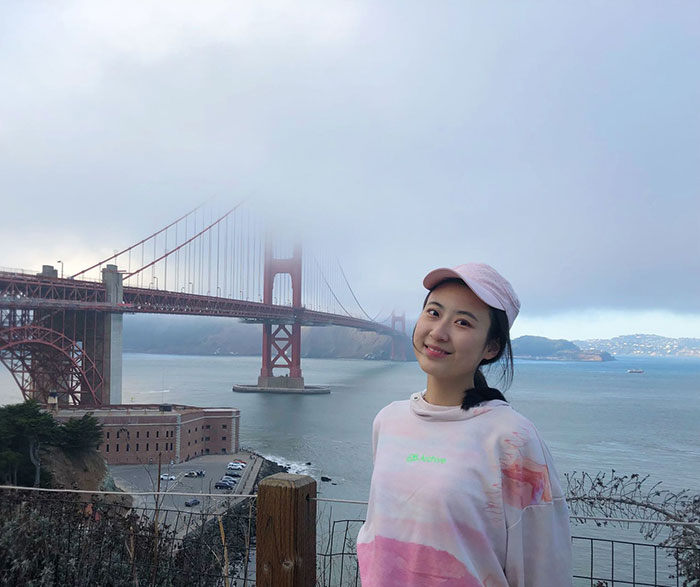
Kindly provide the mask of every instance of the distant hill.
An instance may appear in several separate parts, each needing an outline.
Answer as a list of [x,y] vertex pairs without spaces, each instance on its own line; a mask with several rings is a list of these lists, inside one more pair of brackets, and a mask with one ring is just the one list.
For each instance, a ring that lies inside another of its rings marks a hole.
[[[158,316],[143,315],[139,316],[127,316],[124,322],[123,347],[125,352],[170,354],[260,356],[262,345],[262,325],[241,323],[234,319],[206,317]],[[302,328],[302,358],[364,358],[369,355],[376,359],[388,359],[391,351],[391,342],[389,337],[349,328],[328,326],[324,327]]]
[[262,327],[256,324],[245,324],[233,319],[208,317],[135,315],[124,318],[123,345],[124,352],[170,354],[209,355],[261,355]]
[[555,340],[536,336],[523,336],[512,340],[513,357],[520,358],[543,360],[568,361],[586,361],[597,362],[615,360],[609,352],[594,350],[583,350],[571,341],[560,339]]

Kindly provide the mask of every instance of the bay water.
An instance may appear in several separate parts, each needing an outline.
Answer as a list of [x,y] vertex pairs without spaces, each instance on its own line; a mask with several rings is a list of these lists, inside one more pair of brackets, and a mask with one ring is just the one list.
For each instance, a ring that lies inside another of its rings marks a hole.
[[[367,499],[372,466],[371,427],[375,414],[389,402],[405,399],[424,388],[426,378],[416,363],[352,360],[304,359],[301,367],[307,384],[329,384],[332,392],[326,395],[240,394],[230,390],[233,383],[255,383],[260,369],[260,357],[219,357],[142,354],[125,354],[123,366],[123,403],[180,403],[199,406],[231,406],[241,410],[240,431],[241,445],[316,477],[329,476],[336,485],[323,483],[320,487],[328,497]],[[613,362],[595,363],[516,360],[514,382],[505,395],[514,407],[533,421],[550,448],[560,474],[576,471],[611,471],[646,474],[671,489],[687,488],[700,493],[700,359],[675,357],[619,357]],[[21,394],[8,371],[0,371],[0,404],[22,401]],[[644,374],[629,374],[627,369],[644,369]]]
[[[260,357],[220,357],[125,354],[123,365],[123,403],[177,403],[201,406],[229,406],[241,409],[240,444],[290,467],[290,471],[313,475],[317,480],[321,498],[367,500],[372,469],[371,428],[374,416],[384,406],[425,388],[425,376],[416,363],[351,360],[305,359],[302,364],[306,384],[329,384],[332,391],[329,395],[242,394],[231,392],[232,383],[255,384],[260,370]],[[695,494],[700,493],[700,359],[676,357],[617,357],[617,361],[597,363],[516,360],[514,381],[506,396],[513,406],[534,422],[551,450],[560,476],[578,471],[650,475],[650,482],[662,481],[662,487],[674,490],[686,488]],[[364,518],[365,507],[321,504],[321,511],[331,518]],[[0,374],[0,404],[21,401],[21,395],[9,372],[3,370]],[[609,529],[602,533],[593,528],[593,535],[641,540],[635,529],[625,533]],[[642,369],[644,373],[628,373],[628,369]],[[321,475],[331,478],[331,482],[320,482]],[[497,376],[488,377],[493,385]]]

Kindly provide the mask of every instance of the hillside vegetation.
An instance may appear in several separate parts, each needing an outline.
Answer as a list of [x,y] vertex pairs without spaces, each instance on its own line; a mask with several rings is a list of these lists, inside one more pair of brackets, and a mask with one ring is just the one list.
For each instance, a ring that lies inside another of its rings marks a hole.
[[564,339],[551,339],[535,336],[523,336],[512,340],[513,357],[531,359],[565,361],[611,361],[615,358],[607,352],[592,350],[583,351],[576,344]]
[[50,413],[42,410],[35,401],[26,402],[0,407],[0,480],[3,484],[20,486],[51,487],[96,490],[110,483],[106,464],[96,448],[103,438],[102,425],[90,414],[61,423],[57,422]]

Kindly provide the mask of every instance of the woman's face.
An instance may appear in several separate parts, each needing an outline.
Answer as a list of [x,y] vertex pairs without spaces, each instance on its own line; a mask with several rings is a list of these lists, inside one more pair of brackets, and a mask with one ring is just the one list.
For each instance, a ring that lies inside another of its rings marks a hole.
[[425,306],[417,322],[413,339],[414,351],[421,367],[429,376],[461,386],[465,389],[472,387],[474,374],[482,360],[495,357],[499,350],[497,345],[492,343],[487,345],[487,336],[490,326],[490,308],[482,301],[463,283],[449,282],[438,286],[430,293]]

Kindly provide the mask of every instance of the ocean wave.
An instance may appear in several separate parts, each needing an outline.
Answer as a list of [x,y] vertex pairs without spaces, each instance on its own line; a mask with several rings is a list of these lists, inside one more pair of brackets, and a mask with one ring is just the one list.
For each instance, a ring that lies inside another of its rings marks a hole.
[[305,463],[289,460],[283,457],[269,454],[261,454],[262,457],[279,465],[284,467],[292,474],[307,475],[316,478],[319,476],[318,471],[315,471],[312,465],[308,465]]
[[151,394],[158,394],[169,393],[172,391],[169,389],[165,389],[161,390],[156,390],[138,391],[133,393],[132,395]]

